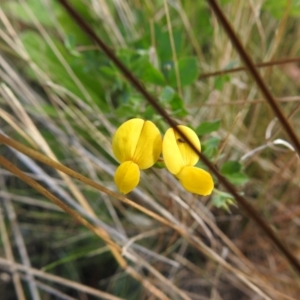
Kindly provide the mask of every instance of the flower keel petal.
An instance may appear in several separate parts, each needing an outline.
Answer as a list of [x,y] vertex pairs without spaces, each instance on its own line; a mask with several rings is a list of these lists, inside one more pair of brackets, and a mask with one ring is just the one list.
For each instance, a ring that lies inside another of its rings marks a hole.
[[138,185],[140,177],[140,171],[138,165],[131,161],[126,161],[123,163],[118,167],[114,176],[114,180],[118,188],[121,193],[126,194],[130,192]]
[[140,135],[136,148],[133,159],[132,160],[139,165],[140,169],[146,169],[152,167],[158,159],[161,153],[162,144],[162,140],[161,135],[158,129],[155,124],[150,121],[145,121],[142,129]]
[[202,169],[190,166],[186,166],[181,169],[181,170],[176,176],[179,180],[183,187],[189,192],[205,196],[210,195],[214,187],[214,183],[211,175],[206,171]]
[[[199,158],[198,154],[196,154],[192,148],[185,142],[177,132],[175,132],[175,136],[179,150],[182,156],[183,161],[185,166],[193,166],[198,162]],[[196,133],[190,128],[186,126],[180,125],[178,127],[185,135],[191,142],[196,148],[197,150],[201,151],[201,148],[200,141]]]
[[[176,175],[184,166],[192,166],[196,164],[199,159],[198,155],[194,152],[191,148],[173,128],[169,128],[165,134],[163,140],[162,150],[165,164],[167,168],[171,173]],[[188,127],[180,125],[178,127],[194,145],[200,152],[201,148],[200,142],[198,137],[194,131]]]

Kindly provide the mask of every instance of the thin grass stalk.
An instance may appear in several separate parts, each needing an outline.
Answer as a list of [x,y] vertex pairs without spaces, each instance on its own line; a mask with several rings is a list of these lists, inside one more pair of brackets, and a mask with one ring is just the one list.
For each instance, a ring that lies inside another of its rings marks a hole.
[[[14,208],[10,198],[8,197],[4,197],[4,206],[6,209],[7,214],[15,240],[15,244],[18,250],[20,258],[23,264],[28,267],[31,267],[31,263],[25,243],[22,235]],[[40,295],[34,278],[31,273],[27,273],[26,276],[29,288],[30,294],[33,300],[41,300]],[[0,186],[2,190],[5,190],[5,184],[3,178],[0,178]]]
[[[9,239],[4,220],[4,214],[3,214],[1,206],[0,207],[0,233],[4,251],[5,255],[7,258],[7,260],[12,261],[10,262],[14,263],[14,257],[11,244]],[[18,272],[16,272],[15,268],[12,267],[10,270],[12,274],[12,281],[14,285],[16,294],[18,300],[26,300],[22,284]]]
[[[234,186],[223,176],[216,170],[214,166],[186,137],[177,126],[176,122],[172,120],[158,102],[144,87],[140,82],[125,66],[102,40],[98,36],[94,31],[83,19],[66,0],[58,0],[60,3],[68,12],[84,32],[97,43],[97,44],[123,74],[127,79],[145,98],[165,120],[174,129],[199,156],[211,171],[223,185],[233,196],[241,207],[245,210],[252,220],[254,220],[261,229],[277,247],[298,273],[300,276],[300,264],[296,257],[292,253],[277,236],[265,220],[259,215],[254,207],[243,197],[236,191]],[[278,107],[268,89],[266,88],[267,93],[271,96],[271,103],[275,103],[275,107],[276,107],[283,123],[289,129],[288,131],[291,135],[300,154],[300,143]],[[250,59],[254,71],[257,72]]]

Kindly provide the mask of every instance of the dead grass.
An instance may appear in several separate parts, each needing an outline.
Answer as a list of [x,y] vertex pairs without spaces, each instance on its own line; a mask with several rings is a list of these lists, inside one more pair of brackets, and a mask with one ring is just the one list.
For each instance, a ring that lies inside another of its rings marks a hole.
[[[96,104],[97,99],[77,76],[54,41],[54,37],[65,38],[65,33],[58,23],[49,31],[46,25],[41,23],[26,1],[19,0],[31,21],[30,27],[41,36],[63,68],[68,80],[75,84],[82,96],[77,95],[59,82],[30,56],[21,38],[29,23],[12,16],[0,7],[0,101],[1,133],[45,155],[40,157],[32,152],[24,154],[2,144],[1,154],[25,173],[35,188],[30,187],[1,167],[0,254],[0,286],[4,291],[4,299],[93,299],[242,299],[298,299],[300,285],[298,277],[289,264],[256,225],[238,208],[232,208],[231,214],[213,207],[209,198],[200,198],[185,192],[165,170],[155,169],[144,172],[139,188],[125,198],[117,193],[113,180],[115,165],[110,145],[113,132],[120,122],[114,115],[114,109],[104,113]],[[219,157],[215,162],[218,167],[228,159],[241,160],[250,181],[238,189],[256,208],[298,259],[300,246],[297,237],[299,233],[299,158],[289,147],[289,140],[269,107],[260,94],[256,85],[245,71],[232,74],[219,91],[215,86],[215,77],[199,80],[191,87],[181,89],[190,114],[180,122],[195,126],[204,121],[222,119],[222,128],[213,134],[223,141]],[[185,28],[185,40],[190,43],[189,55],[196,53],[202,74],[223,69],[235,60],[240,65],[239,56],[216,18],[209,10],[212,33],[209,45],[201,45],[201,28],[197,28],[197,16],[188,2],[167,1],[161,6],[151,1],[92,1],[82,1],[88,5],[106,33],[112,48],[130,47],[130,42],[144,33],[138,21],[135,6],[158,23],[169,12],[170,19],[165,29]],[[288,7],[281,20],[274,19],[266,12],[261,12],[262,1],[233,1],[222,7],[254,61],[261,62],[296,56],[299,48],[297,20],[289,15]],[[263,77],[299,137],[298,66],[294,63],[285,66],[260,69]],[[47,198],[57,199],[63,202],[70,217],[49,203]],[[48,8],[50,18],[56,18],[52,0],[40,0]],[[34,81],[25,71],[25,65],[36,76]],[[48,190],[48,194],[40,195],[43,187]],[[95,238],[90,230],[102,238]],[[84,230],[80,223],[89,228]],[[65,169],[62,164],[73,170]]]

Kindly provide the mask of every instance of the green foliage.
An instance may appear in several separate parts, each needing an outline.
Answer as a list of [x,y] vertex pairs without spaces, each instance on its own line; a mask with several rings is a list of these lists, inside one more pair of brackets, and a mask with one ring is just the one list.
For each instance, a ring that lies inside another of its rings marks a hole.
[[172,109],[174,117],[175,116],[182,117],[186,115],[187,115],[187,111],[185,109],[183,100],[181,99],[174,89],[169,86],[166,86],[162,91],[159,97],[159,101],[160,100],[162,105],[166,108],[168,107],[167,104],[169,104],[169,107]]
[[241,185],[245,184],[248,180],[248,178],[242,171],[242,165],[237,161],[228,161],[224,163],[221,168],[220,171],[230,182],[236,185]]
[[200,136],[216,131],[220,128],[221,122],[220,120],[216,120],[214,121],[206,122],[202,122],[195,130],[196,134]]
[[[172,49],[170,41],[170,34],[169,32],[165,30],[163,31],[159,25],[155,24],[155,38],[157,53],[160,60],[162,64],[163,64],[172,60],[173,55],[172,54]],[[181,53],[182,49],[182,31],[177,30],[173,31],[173,39],[177,55]]]
[[[20,3],[16,1],[9,1],[5,3],[4,2],[3,7],[4,11],[10,16],[13,16],[14,18],[27,24],[33,24],[33,22],[32,18],[28,13],[26,6],[25,6]],[[45,8],[41,1],[37,0],[26,0],[27,4],[33,14],[42,25],[47,26],[53,26],[53,21],[51,18],[51,16]],[[59,7],[56,3],[52,3],[54,4],[52,8],[56,10],[57,9],[59,9]]]
[[[99,82],[99,75],[91,72],[87,73],[84,69],[82,57],[78,58],[70,55],[65,47],[58,40],[52,39],[53,47],[52,47],[38,34],[32,31],[26,31],[21,36],[21,40],[25,46],[26,50],[33,60],[33,62],[39,66],[45,72],[46,72],[55,83],[66,88],[72,93],[82,99],[86,99],[80,88],[70,77],[68,69],[61,63],[64,61],[71,67],[71,71],[78,79],[95,102],[103,109],[107,106],[105,104],[99,96],[99,95],[103,95],[103,91]],[[37,74],[34,74],[28,67],[28,73],[31,78],[38,80]],[[56,55],[55,51],[58,51],[61,57],[61,61]]]
[[215,77],[214,81],[214,85],[215,89],[219,90],[220,92],[223,88],[225,83],[229,82],[230,80],[230,76],[228,74],[224,74],[226,75],[223,75]]
[[213,159],[217,153],[220,142],[221,141],[219,137],[210,137],[209,139],[205,140],[202,144],[202,151],[209,159]]
[[[199,68],[197,63],[197,59],[194,57],[185,57],[187,58],[182,58],[178,60],[178,66],[179,78],[181,86],[185,86],[190,85],[195,82],[199,75]],[[172,67],[167,76],[168,81],[170,85],[176,87],[177,85],[176,71],[173,64]]]
[[[272,14],[275,18],[279,19],[283,17],[283,15],[288,7],[289,3],[290,0],[279,0],[275,1],[271,0],[268,0],[264,1],[262,9]],[[291,0],[291,5],[289,11],[289,15],[290,15],[295,17],[300,15],[300,1],[298,0]]]
[[121,49],[118,53],[119,57],[123,62],[134,74],[138,78],[143,82],[150,83],[162,86],[166,83],[163,75],[160,70],[156,69],[151,63],[150,64],[148,51],[140,51],[142,50],[137,51],[125,49]]
[[211,200],[213,205],[218,208],[220,208],[224,209],[229,212],[230,212],[230,208],[228,208],[232,205],[236,206],[236,204],[235,200],[232,196],[231,194],[217,190],[218,189],[215,189]]

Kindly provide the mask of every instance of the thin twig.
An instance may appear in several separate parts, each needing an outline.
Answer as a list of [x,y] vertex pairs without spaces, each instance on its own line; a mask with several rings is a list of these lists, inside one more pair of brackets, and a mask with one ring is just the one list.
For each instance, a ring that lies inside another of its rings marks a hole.
[[[300,57],[296,57],[292,58],[284,58],[277,60],[273,60],[266,62],[259,63],[255,64],[255,67],[258,68],[272,67],[273,66],[291,63],[294,62],[298,62],[300,61]],[[198,78],[200,80],[210,77],[211,77],[232,73],[243,71],[247,71],[248,70],[247,67],[241,66],[239,67],[229,69],[225,69],[213,72],[208,73],[200,74]]]

